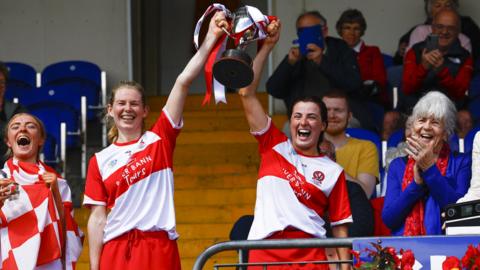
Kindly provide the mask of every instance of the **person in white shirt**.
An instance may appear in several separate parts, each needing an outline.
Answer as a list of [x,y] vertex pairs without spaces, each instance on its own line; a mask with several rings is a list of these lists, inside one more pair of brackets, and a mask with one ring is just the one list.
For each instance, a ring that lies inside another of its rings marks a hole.
[[[113,119],[113,126],[108,135],[112,144],[92,157],[90,161],[86,181],[84,204],[91,209],[88,225],[90,269],[151,269],[174,270],[181,269],[178,248],[173,196],[173,155],[176,139],[183,124],[182,113],[189,86],[202,69],[210,52],[223,32],[222,27],[226,26],[225,16],[224,12],[217,12],[211,19],[208,32],[200,48],[177,78],[160,116],[149,131],[144,131],[144,120],[148,113],[143,87],[135,82],[124,82],[113,89],[107,108],[108,116]],[[224,24],[217,25],[221,19]]]
[[466,194],[461,198],[457,201],[458,203],[476,200],[480,200],[480,143],[480,131],[475,134],[473,145],[472,154],[472,164],[471,168],[472,172],[472,177],[470,182],[470,186]]

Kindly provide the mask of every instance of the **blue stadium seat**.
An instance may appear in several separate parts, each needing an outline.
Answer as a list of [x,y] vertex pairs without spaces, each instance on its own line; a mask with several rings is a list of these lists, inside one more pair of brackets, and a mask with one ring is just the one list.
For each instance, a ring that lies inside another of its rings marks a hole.
[[[60,123],[65,121],[67,128],[67,132],[77,132],[79,127],[79,116],[76,110],[69,106],[60,102],[52,101],[46,101],[28,105],[27,108],[29,112],[41,119],[45,126],[47,133],[51,134],[55,140],[56,145],[60,145]],[[78,147],[80,144],[80,138],[77,136],[67,136],[67,147]]]
[[459,152],[460,149],[459,144],[459,139],[458,135],[454,133],[455,134],[452,134],[448,141],[449,147],[450,145],[450,150],[453,152]]
[[351,137],[357,138],[359,139],[368,140],[374,143],[377,148],[377,152],[378,152],[380,168],[382,167],[382,147],[381,140],[379,136],[379,135],[374,132],[367,130],[359,128],[347,128],[346,133]]
[[387,148],[396,147],[400,142],[404,140],[405,134],[405,130],[403,129],[401,129],[394,132],[393,132],[387,140]]
[[480,96],[475,96],[477,97],[471,97],[469,102],[468,105],[468,109],[472,115],[474,120],[474,123],[478,123],[480,119]]
[[52,166],[56,166],[58,153],[57,145],[54,136],[48,133],[47,132],[46,136],[42,151],[44,155],[44,161],[47,165]]
[[[87,96],[87,106],[92,104],[92,100],[98,104],[98,95],[96,100],[96,96],[91,88],[87,87],[82,87],[82,84],[72,83],[76,85],[72,87],[72,84],[68,84],[52,86],[43,86],[33,91],[33,93],[27,89],[21,89],[15,92],[14,96],[19,98],[19,103],[25,106],[31,106],[29,105],[45,102],[54,102],[61,103],[74,109],[79,116],[81,113],[81,96]],[[95,115],[95,111],[87,111],[87,119],[94,119]]]
[[473,142],[475,135],[479,130],[480,132],[480,126],[476,126],[478,127],[475,127],[467,133],[467,134],[464,139],[464,152],[467,153],[471,152],[473,147]]
[[[55,95],[61,96],[66,103],[73,104],[75,108],[80,109],[79,105],[80,103],[79,97],[83,96],[87,96],[87,106],[91,108],[99,105],[101,88],[101,71],[99,67],[93,63],[82,61],[63,61],[47,66],[42,73],[42,86],[48,89],[49,93],[55,92]],[[88,110],[87,119],[92,121],[96,116],[96,112],[93,110]]]
[[383,106],[373,102],[366,102],[367,109],[370,111],[370,116],[371,114],[375,127],[378,129],[376,130],[381,130],[383,124],[383,120],[385,111],[383,107]]
[[403,66],[393,66],[389,68],[387,68],[387,87],[389,99],[393,101],[394,99],[394,95],[393,88],[397,87],[397,95],[396,97],[398,102],[396,107],[394,108],[401,107],[402,100],[403,98],[403,94],[401,90],[402,78],[403,70]]
[[393,57],[390,55],[383,53],[382,53],[384,65],[385,67],[385,69],[387,69],[392,66],[393,66]]
[[6,100],[13,101],[14,98],[18,98],[19,102],[19,103],[24,104],[20,101],[26,100],[35,99],[36,92],[36,88],[32,87],[28,85],[10,84],[7,84],[5,93],[4,97]]
[[30,65],[18,62],[7,62],[6,65],[9,71],[9,76],[7,84],[8,85],[23,87],[27,88],[28,87],[36,87],[36,70]]
[[468,94],[469,98],[475,98],[480,96],[480,74],[478,74],[474,76],[470,82],[469,90]]
[[77,81],[90,81],[94,83],[99,87],[101,87],[101,69],[97,65],[90,62],[82,61],[62,61],[50,65],[44,68],[42,72],[42,85],[55,85],[62,84],[66,82]]

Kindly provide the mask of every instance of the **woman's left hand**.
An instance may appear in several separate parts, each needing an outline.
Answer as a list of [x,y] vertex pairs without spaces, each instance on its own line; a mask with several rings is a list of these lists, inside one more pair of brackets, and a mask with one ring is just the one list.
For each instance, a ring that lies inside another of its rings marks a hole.
[[266,38],[264,42],[264,45],[269,45],[273,46],[278,42],[280,35],[281,23],[279,19],[276,19],[272,21],[267,25],[267,32],[268,36]]
[[411,137],[407,138],[407,142],[408,146],[406,149],[406,151],[410,157],[412,157],[416,162],[416,164],[421,171],[424,171],[431,167],[434,163],[435,165],[438,155],[434,153],[434,148],[439,142],[440,138],[435,138],[429,142],[425,143],[420,140],[418,136],[412,135]]
[[52,190],[54,189],[58,189],[57,180],[57,176],[55,173],[49,172],[45,172],[42,176],[43,180],[46,182],[47,186],[48,187]]

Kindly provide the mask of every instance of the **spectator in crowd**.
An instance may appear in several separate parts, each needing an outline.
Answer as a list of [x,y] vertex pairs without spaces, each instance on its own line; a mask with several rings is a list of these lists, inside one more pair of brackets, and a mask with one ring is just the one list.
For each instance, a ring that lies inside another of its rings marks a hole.
[[472,156],[471,175],[472,177],[470,181],[470,187],[466,195],[461,198],[457,201],[458,203],[470,201],[475,200],[480,200],[480,173],[479,175],[480,169],[480,132],[476,132],[473,143]]
[[473,119],[471,114],[468,110],[462,109],[464,110],[459,110],[457,113],[457,117],[456,134],[457,134],[459,138],[464,138],[473,127]]
[[[427,15],[427,20],[424,25],[419,25],[414,28],[410,34],[409,39],[409,43],[407,49],[408,50],[414,45],[425,40],[432,32],[432,21],[438,12],[444,9],[451,9],[457,11],[458,7],[458,1],[448,0],[425,0],[425,11]],[[472,47],[470,39],[460,31],[458,36],[461,46],[471,53],[472,53]]]
[[[272,122],[256,96],[256,92],[266,58],[279,38],[279,22],[272,22],[267,28],[269,35],[253,61],[254,79],[252,84],[239,90],[239,94],[251,132],[258,141],[261,158],[254,219],[248,238],[250,240],[297,238],[325,238],[324,215],[328,211],[332,226],[333,236],[338,237],[348,237],[347,224],[352,221],[343,169],[329,158],[321,154],[319,147],[327,124],[327,110],[320,98],[314,96],[304,98],[300,97],[292,101],[290,125],[292,140],[288,139]],[[317,260],[325,260],[326,256],[323,248],[295,249],[284,250],[270,249],[250,251],[249,262],[306,261]],[[328,269],[327,265],[316,265],[308,264],[301,269]],[[350,258],[347,248],[338,248],[341,259]],[[271,269],[285,269],[285,265],[267,267]],[[349,265],[344,264],[341,269],[349,269]],[[262,265],[248,269],[263,269]]]
[[[40,150],[45,140],[46,132],[42,122],[34,116],[26,113],[18,113],[7,122],[6,141],[8,148],[8,158],[1,172],[2,176],[0,180],[0,201],[2,221],[0,228],[2,252],[0,252],[0,268],[7,269],[16,269],[18,265],[22,269],[73,269],[82,249],[81,233],[73,217],[73,207],[71,199],[71,192],[66,180],[61,178],[54,170],[39,160]],[[17,184],[18,194],[13,194],[11,188],[5,186]],[[34,204],[35,211],[31,211]],[[39,206],[39,202],[45,202]]]
[[450,151],[447,140],[454,131],[455,126],[456,110],[452,101],[441,92],[429,92],[414,106],[412,117],[412,135],[406,139],[408,146],[406,150],[408,157],[393,159],[388,172],[387,188],[382,216],[384,222],[391,230],[393,235],[401,236],[428,235],[442,234],[440,212],[448,204],[455,202],[466,193],[469,186],[471,161],[468,155],[454,153]]
[[436,89],[445,93],[460,106],[465,97],[465,94],[469,86],[473,70],[473,63],[472,58],[468,52],[460,46],[458,39],[458,35],[460,28],[460,22],[458,14],[454,10],[448,9],[444,9],[436,13],[432,23],[433,34],[438,36],[438,49],[427,50],[427,40],[416,44],[407,53],[404,65],[402,86],[404,94],[408,95],[407,108],[412,107],[416,102],[420,96],[431,89]]
[[[365,237],[373,235],[374,227],[374,222],[373,211],[370,202],[362,188],[358,183],[347,180],[347,187],[352,215],[353,223],[349,224],[348,231],[349,237]],[[320,144],[320,152],[336,162],[335,147],[331,142],[324,138]],[[335,261],[339,259],[339,257],[335,248],[326,248],[326,253],[328,260]],[[332,236],[329,221],[327,224],[327,238]],[[338,267],[334,264],[330,264],[330,270],[336,270]]]
[[358,183],[363,189],[368,198],[372,196],[379,174],[379,166],[378,153],[376,147],[372,142],[358,139],[347,136],[346,131],[347,125],[351,115],[347,98],[342,92],[333,90],[325,95],[322,100],[326,104],[328,112],[328,124],[325,135],[326,139],[333,143],[335,147],[337,161],[344,169],[347,180]]
[[[459,0],[425,0],[425,12],[427,16],[427,19],[424,24],[416,27],[411,31],[409,44],[408,48],[411,48],[415,44],[424,40],[428,34],[432,33],[431,24],[437,12],[443,9],[452,9],[458,12],[459,4]],[[475,62],[480,55],[480,29],[473,19],[468,16],[460,16],[460,24],[461,26],[459,38],[461,45],[471,53]]]
[[404,128],[405,122],[405,118],[402,114],[402,113],[396,110],[391,110],[386,112],[385,111],[383,122],[381,135],[381,139],[384,140],[388,140],[393,133],[400,129]]
[[405,34],[399,39],[397,50],[394,55],[393,60],[393,65],[396,66],[403,65],[403,61],[407,50],[409,38],[409,33]]
[[[347,180],[347,188],[349,196],[350,206],[352,213],[353,223],[349,225],[348,235],[351,237],[356,237],[369,236],[373,235],[373,215],[369,200],[366,195],[361,186],[357,183],[351,180]],[[324,138],[319,146],[320,152],[328,157],[334,161],[336,160],[335,146],[331,142]],[[331,236],[331,232],[327,228],[327,235]]]
[[[308,45],[308,53],[302,55],[298,47],[291,48],[288,54],[279,65],[268,80],[266,86],[268,93],[277,98],[283,99],[287,108],[292,108],[292,102],[296,97],[307,96],[314,96],[321,97],[327,92],[333,88],[344,89],[353,100],[352,109],[354,117],[358,119],[363,127],[374,130],[377,129],[370,114],[366,112],[364,102],[367,97],[362,91],[362,82],[354,51],[342,40],[328,36],[328,28],[326,19],[317,11],[310,11],[302,14],[297,18],[296,25],[298,33],[307,28],[317,26],[321,26],[324,48],[312,43]],[[288,117],[292,113],[288,110]]]
[[198,51],[188,63],[183,71],[177,78],[160,116],[149,131],[144,131],[144,121],[148,113],[143,87],[134,82],[123,82],[113,90],[107,108],[108,115],[114,122],[109,134],[112,144],[100,152],[96,153],[90,160],[86,181],[84,204],[91,208],[88,225],[90,269],[161,269],[170,270],[181,269],[177,243],[177,235],[173,197],[173,174],[172,169],[173,155],[176,139],[183,125],[182,114],[189,87],[192,82],[201,71],[211,50],[220,36],[224,33],[221,27],[228,27],[224,13],[218,12],[212,16],[206,36]]
[[[4,63],[0,62],[0,135],[3,139],[5,137],[4,130],[5,132],[5,127],[7,123],[16,113],[24,112],[28,111],[24,107],[17,103],[13,103],[4,99],[5,92],[6,90],[6,86],[9,74],[7,67]],[[7,160],[5,155],[7,151],[7,147],[4,140],[1,140],[0,145],[0,164],[2,164]]]
[[336,30],[339,35],[347,44],[351,48],[355,51],[363,85],[363,90],[370,98],[368,99],[385,107],[387,107],[391,105],[386,91],[387,77],[382,54],[377,46],[370,46],[366,45],[362,38],[367,28],[367,23],[362,13],[356,9],[346,9],[341,15],[336,24]]

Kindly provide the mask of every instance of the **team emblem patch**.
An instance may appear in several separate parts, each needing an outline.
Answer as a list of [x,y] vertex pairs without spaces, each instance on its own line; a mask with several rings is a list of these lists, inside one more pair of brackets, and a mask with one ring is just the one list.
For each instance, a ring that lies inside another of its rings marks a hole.
[[114,160],[113,160],[109,163],[109,167],[111,168],[116,165],[117,161],[115,158]]
[[325,177],[324,173],[320,171],[316,171],[313,173],[312,180],[313,180],[315,184],[321,185]]

